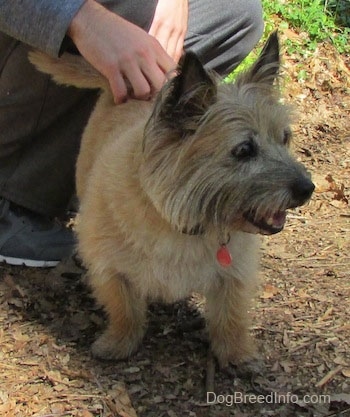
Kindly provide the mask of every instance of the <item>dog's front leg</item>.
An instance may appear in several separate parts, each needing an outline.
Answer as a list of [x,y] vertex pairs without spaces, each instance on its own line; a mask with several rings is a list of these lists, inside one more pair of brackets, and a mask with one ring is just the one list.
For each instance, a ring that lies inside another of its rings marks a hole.
[[138,296],[131,284],[124,275],[119,274],[111,277],[100,284],[98,280],[92,278],[92,283],[97,300],[104,308],[108,315],[109,320],[107,329],[95,342],[92,347],[92,352],[94,356],[104,359],[121,359],[130,356],[137,348],[143,336],[145,331],[147,304],[145,300]]
[[229,362],[236,364],[250,360],[254,357],[255,347],[252,339],[249,334],[249,323],[248,310],[251,303],[252,292],[241,282],[231,277],[218,277],[210,291],[206,294],[207,302],[207,320],[211,349],[218,360],[221,367],[227,366]]

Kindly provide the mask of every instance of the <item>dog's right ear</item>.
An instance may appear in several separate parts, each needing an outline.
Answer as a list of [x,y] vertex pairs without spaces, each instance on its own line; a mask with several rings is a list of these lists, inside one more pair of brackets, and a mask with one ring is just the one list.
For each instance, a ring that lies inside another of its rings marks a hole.
[[237,82],[242,84],[247,83],[261,83],[267,85],[272,85],[274,81],[278,76],[280,67],[280,51],[279,40],[277,30],[270,35],[263,48],[258,58],[249,70],[245,73],[238,77]]
[[170,82],[169,86],[166,93],[166,97],[162,101],[160,114],[161,120],[166,122],[168,126],[177,130],[187,131],[191,131],[195,130],[202,115],[207,111],[208,107],[216,101],[217,91],[215,82],[213,78],[204,68],[202,64],[195,54],[191,52],[187,52],[180,61],[178,73]]

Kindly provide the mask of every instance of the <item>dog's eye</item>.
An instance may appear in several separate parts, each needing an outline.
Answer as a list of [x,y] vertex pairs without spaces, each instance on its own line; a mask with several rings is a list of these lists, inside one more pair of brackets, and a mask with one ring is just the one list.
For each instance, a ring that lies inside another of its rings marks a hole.
[[292,132],[290,128],[286,128],[285,130],[284,128],[283,135],[283,144],[288,146],[290,144],[292,136]]
[[257,146],[254,140],[252,138],[239,144],[232,149],[231,153],[235,158],[240,159],[246,159],[254,157],[257,155]]

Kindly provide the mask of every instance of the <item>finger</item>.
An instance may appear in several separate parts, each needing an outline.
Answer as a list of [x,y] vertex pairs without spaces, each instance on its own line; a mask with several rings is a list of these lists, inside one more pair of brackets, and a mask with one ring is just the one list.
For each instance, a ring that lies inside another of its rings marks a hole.
[[175,48],[174,55],[174,59],[176,63],[178,63],[180,59],[183,54],[184,50],[184,36],[182,36],[178,38]]
[[165,51],[168,52],[168,42],[169,40],[168,31],[164,30],[165,29],[160,26],[156,26],[153,30],[151,29],[149,32],[149,34],[153,36],[158,42]]
[[154,37],[156,37],[156,36],[158,25],[155,21],[153,21],[150,28],[148,32],[148,34]]
[[138,65],[134,64],[133,65],[129,64],[128,68],[125,69],[124,74],[125,78],[129,81],[133,91],[133,96],[137,99],[144,100],[148,100],[151,96],[152,85],[145,75],[143,73],[141,69]]
[[176,62],[176,55],[177,39],[175,36],[171,36],[173,37],[170,37],[167,44],[167,48],[166,51],[171,58]]
[[157,53],[157,63],[160,68],[163,72],[165,74],[171,71],[176,67],[176,63],[173,58],[169,55],[162,49],[160,45],[159,46],[161,48]]
[[166,75],[160,67],[154,62],[148,62],[143,64],[142,69],[144,76],[146,77],[150,84],[152,88],[152,92],[155,92],[160,90],[166,81]]
[[128,91],[126,83],[122,75],[118,70],[117,72],[113,73],[113,75],[108,78],[113,96],[115,104],[119,104],[124,103],[127,99],[128,95]]
[[160,27],[157,32],[153,35],[157,40],[167,54],[174,60],[175,60],[176,55],[176,51],[178,40],[178,36],[179,38],[180,34],[174,30],[169,31],[167,27]]

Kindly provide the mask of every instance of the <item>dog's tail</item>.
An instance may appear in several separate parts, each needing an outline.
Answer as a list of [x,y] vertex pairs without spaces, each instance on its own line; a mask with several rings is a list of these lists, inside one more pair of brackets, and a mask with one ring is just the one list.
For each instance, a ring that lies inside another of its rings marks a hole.
[[109,90],[109,84],[107,79],[80,56],[66,53],[59,58],[55,58],[36,50],[29,53],[29,61],[36,66],[38,70],[51,75],[58,84],[73,86],[80,88]]

